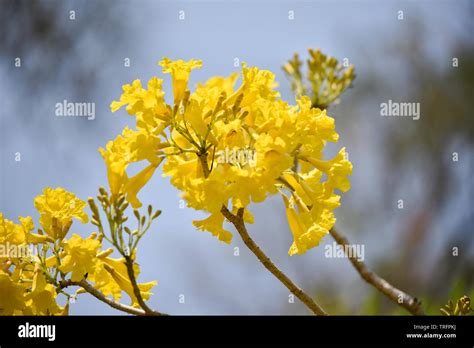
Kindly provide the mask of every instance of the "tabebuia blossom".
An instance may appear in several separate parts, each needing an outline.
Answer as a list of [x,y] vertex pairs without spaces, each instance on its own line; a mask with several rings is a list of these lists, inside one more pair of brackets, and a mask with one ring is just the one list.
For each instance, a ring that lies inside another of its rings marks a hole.
[[[104,234],[102,227],[100,233],[92,232],[86,239],[70,231],[73,227],[73,219],[77,219],[84,223],[90,221],[85,211],[86,203],[71,193],[62,188],[45,188],[42,195],[37,196],[34,202],[40,216],[40,223],[43,229],[38,229],[38,233],[33,233],[35,226],[31,217],[19,217],[19,225],[7,219],[0,213],[0,315],[67,315],[69,311],[69,302],[85,290],[81,289],[74,294],[66,293],[63,288],[73,285],[81,285],[80,281],[85,281],[104,298],[116,301],[121,299],[122,293],[126,293],[131,298],[131,308],[140,308],[124,258],[111,258],[113,248],[102,250]],[[151,282],[137,284],[141,297],[146,301],[151,295],[151,289],[157,282]],[[62,306],[56,301],[59,295],[66,295],[66,304]],[[135,276],[139,275],[139,266],[135,262],[132,267]],[[121,224],[116,218],[110,217],[117,224]],[[103,208],[109,209],[108,201]],[[93,214],[94,219],[98,219],[98,214]],[[125,210],[119,204],[118,209]]]
[[[269,71],[243,65],[241,73],[234,73],[227,77],[216,76],[190,90],[188,84],[191,71],[202,66],[200,60],[174,61],[164,58],[159,64],[172,78],[173,104],[166,103],[162,79],[153,76],[144,87],[139,79],[123,86],[123,93],[118,101],[111,102],[111,110],[115,112],[124,105],[127,112],[135,118],[135,129],[126,127],[120,135],[100,150],[106,164],[111,192],[114,198],[124,194],[134,208],[142,206],[136,195],[150,179],[159,165],[163,163],[163,173],[180,192],[188,207],[209,213],[206,219],[192,222],[198,229],[208,231],[223,242],[231,243],[232,233],[224,228],[223,206],[233,213],[244,208],[244,222],[251,223],[255,220],[248,209],[250,204],[265,201],[269,196],[279,194],[282,198],[294,242],[289,249],[289,255],[301,254],[318,245],[335,223],[334,209],[341,205],[338,191],[345,192],[351,188],[348,178],[352,171],[352,164],[348,161],[343,147],[333,159],[324,159],[323,152],[327,142],[337,142],[339,137],[335,129],[335,121],[323,110],[314,107],[310,98],[305,96],[298,97],[294,106],[283,100],[276,88],[275,75]],[[253,161],[217,160],[218,155],[246,151],[254,154]],[[132,177],[127,174],[128,165],[144,161],[144,169]]]

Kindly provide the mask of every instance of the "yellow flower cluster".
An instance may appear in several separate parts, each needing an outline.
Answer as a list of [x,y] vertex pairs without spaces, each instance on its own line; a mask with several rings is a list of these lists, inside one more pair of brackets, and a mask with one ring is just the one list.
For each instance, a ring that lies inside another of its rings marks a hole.
[[40,215],[40,223],[46,233],[54,239],[62,239],[67,233],[72,223],[72,219],[75,218],[84,223],[88,223],[88,215],[82,210],[86,207],[86,203],[77,198],[74,194],[66,191],[62,188],[53,189],[49,188],[46,188],[43,195],[37,196],[34,201],[35,207],[38,211]]
[[[288,219],[294,238],[289,254],[301,254],[315,246],[334,224],[333,209],[339,206],[339,197],[334,190],[347,191],[351,186],[346,176],[351,175],[352,168],[343,148],[334,159],[322,160],[326,141],[337,142],[334,120],[324,110],[313,108],[310,98],[301,96],[295,107],[282,100],[275,89],[276,85],[274,73],[244,65],[241,74],[234,73],[227,77],[214,77],[202,84],[198,84],[192,94],[187,86],[191,70],[202,66],[201,61],[171,61],[166,58],[159,63],[172,77],[174,104],[169,106],[164,100],[163,81],[153,76],[145,89],[139,80],[124,86],[122,97],[110,105],[113,112],[124,106],[129,114],[136,117],[136,130],[125,128],[122,134],[100,151],[106,163],[111,190],[114,195],[124,194],[134,207],[141,206],[136,194],[148,181],[159,164],[164,160],[163,173],[171,178],[171,183],[180,190],[189,207],[208,212],[210,217],[193,223],[197,228],[208,231],[224,242],[230,243],[233,234],[223,228],[224,218],[220,211],[223,206],[234,212],[244,207],[244,220],[252,224],[253,218],[247,208],[251,202],[262,202],[270,195],[280,193],[286,206]],[[129,179],[126,170],[130,163],[147,161],[145,169]],[[234,87],[240,75],[241,85]]]
[[[40,223],[43,229],[39,229],[37,234],[32,232],[35,228],[31,217],[19,217],[20,223],[16,224],[5,218],[0,212],[0,315],[64,315],[68,313],[70,295],[61,290],[61,281],[80,281],[85,279],[106,296],[111,296],[116,300],[120,299],[123,290],[131,297],[133,307],[139,307],[123,258],[117,259],[109,257],[113,250],[112,248],[102,251],[102,237],[95,232],[85,239],[76,234],[66,239],[74,218],[84,223],[88,222],[88,217],[84,210],[86,203],[62,188],[45,188],[43,195],[37,196],[34,202],[40,216]],[[157,282],[138,284],[144,300],[150,297],[150,290]],[[66,306],[60,306],[56,300],[59,292],[67,296],[68,300]],[[139,273],[138,265],[134,264],[135,276]]]
[[46,284],[43,274],[38,271],[32,246],[54,241],[48,235],[31,233],[34,229],[34,224],[31,217],[19,218],[21,224],[15,224],[14,222],[4,218],[3,213],[0,213],[0,315],[24,314],[29,315],[60,314],[64,309],[57,305],[55,301],[56,294],[55,289],[52,285]]

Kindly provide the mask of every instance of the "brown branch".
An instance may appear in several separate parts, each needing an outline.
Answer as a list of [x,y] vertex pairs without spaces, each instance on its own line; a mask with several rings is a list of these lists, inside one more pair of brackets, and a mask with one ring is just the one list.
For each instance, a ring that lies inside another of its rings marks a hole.
[[[393,301],[394,302],[401,306],[414,315],[424,315],[424,311],[421,307],[421,303],[419,300],[400,290],[389,283],[384,279],[375,273],[369,270],[365,263],[361,261],[356,257],[348,255],[350,261],[354,267],[363,279]],[[343,246],[350,245],[348,239],[341,234],[334,228],[329,231],[339,245]],[[311,108],[319,108],[322,110],[327,109],[328,105],[316,105],[313,103]]]
[[207,153],[201,153],[203,154],[199,154],[198,157],[200,161],[202,168],[204,176],[206,179],[209,175],[210,173],[209,165],[208,164]]
[[248,233],[243,218],[244,208],[239,208],[237,215],[232,214],[224,205],[221,210],[221,212],[226,218],[230,222],[232,223],[240,235],[245,244],[255,255],[268,271],[269,271],[279,280],[316,315],[328,315],[314,300],[295,284],[279,269],[277,267],[252,239]]
[[[346,254],[354,267],[359,273],[364,280],[377,289],[383,294],[390,298],[390,299],[406,309],[411,313],[415,315],[424,315],[420,301],[406,293],[396,288],[375,273],[370,271],[364,263],[354,256]],[[329,231],[338,244],[344,247],[350,245],[347,239],[333,228]],[[285,179],[280,177],[277,180],[285,185],[289,190],[294,191],[294,189]],[[346,252],[346,248],[342,249]]]
[[[276,266],[252,239],[247,231],[243,218],[244,209],[240,208],[235,216],[223,205],[221,209],[221,212],[230,223],[232,223],[240,235],[245,244],[255,255],[264,266],[268,270],[278,279],[316,315],[328,315],[314,300],[295,284],[280,270]],[[209,177],[210,172],[207,159],[207,154],[201,154],[198,156],[202,167],[205,178]]]
[[[147,314],[144,310],[125,305],[115,301],[107,297],[98,290],[96,289],[89,283],[84,279],[80,281],[66,280],[60,281],[59,291],[63,289],[70,286],[77,286],[81,287],[90,294],[99,300],[116,309],[130,314],[142,316],[147,315]],[[165,314],[159,313],[163,316]]]
[[[414,315],[425,315],[421,307],[421,302],[416,298],[415,298],[393,286],[384,279],[375,273],[369,270],[365,263],[361,261],[356,257],[352,255],[348,255],[350,261],[354,267],[363,279],[393,301],[394,302],[401,306]],[[350,245],[349,241],[334,228],[329,231],[339,245],[343,246],[345,251],[347,251],[345,247]]]
[[133,288],[134,294],[141,308],[145,311],[146,315],[162,315],[162,313],[152,310],[144,301],[137,283],[133,268],[133,263],[134,263],[131,257],[132,256],[126,255],[125,258],[125,263],[127,268],[127,272]]

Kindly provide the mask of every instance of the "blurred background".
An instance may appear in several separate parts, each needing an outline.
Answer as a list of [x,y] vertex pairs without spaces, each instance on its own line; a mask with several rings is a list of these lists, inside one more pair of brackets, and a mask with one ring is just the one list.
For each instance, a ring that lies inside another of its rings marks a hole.
[[[112,115],[108,104],[121,95],[121,86],[138,78],[145,82],[152,76],[164,77],[156,63],[164,56],[174,59],[203,59],[203,69],[192,71],[191,85],[215,75],[227,75],[241,68],[234,66],[235,58],[276,73],[282,99],[295,101],[281,67],[296,51],[306,60],[308,48],[319,48],[325,53],[355,65],[357,77],[352,88],[343,93],[340,103],[328,109],[340,134],[339,144],[329,146],[328,157],[344,145],[354,166],[351,190],[342,196],[342,206],[336,210],[337,228],[353,243],[365,245],[365,263],[392,284],[421,299],[426,312],[436,315],[448,299],[474,294],[474,233],[472,167],[474,156],[473,112],[474,60],[473,22],[474,2],[470,1],[280,1],[119,1],[0,0],[0,143],[0,209],[9,220],[28,215],[38,218],[32,201],[46,186],[67,188],[83,199],[95,195],[100,185],[107,186],[106,168],[97,150],[119,134],[125,125],[135,125],[124,109]],[[258,263],[235,233],[232,245],[226,245],[206,232],[196,231],[190,222],[205,215],[180,206],[178,191],[157,173],[138,197],[144,202],[164,211],[139,246],[140,282],[159,280],[150,303],[153,308],[173,314],[309,314],[298,300],[291,303],[287,289]],[[257,222],[249,227],[250,234],[277,265],[310,294],[331,314],[407,314],[361,280],[347,259],[325,258],[324,245],[334,242],[329,234],[320,246],[299,257],[286,255],[292,240],[281,199],[269,199],[262,204],[251,206]],[[421,118],[417,121],[407,117],[380,117],[380,104],[389,100],[421,103]],[[55,104],[67,101],[95,103],[96,118],[55,117]],[[82,295],[70,309],[71,314],[120,314],[88,295]],[[74,223],[72,232],[88,235],[94,226]],[[164,76],[167,99],[172,95],[169,76]],[[398,207],[398,200],[403,200],[403,210]]]

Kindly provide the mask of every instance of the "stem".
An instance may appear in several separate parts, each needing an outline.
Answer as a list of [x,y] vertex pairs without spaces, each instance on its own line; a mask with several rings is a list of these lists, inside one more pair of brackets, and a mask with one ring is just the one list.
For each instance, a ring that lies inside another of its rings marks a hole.
[[[361,261],[356,257],[352,255],[347,255],[351,263],[363,279],[393,301],[404,308],[412,314],[415,315],[425,315],[421,307],[421,303],[419,300],[400,290],[389,283],[384,279],[368,269],[364,262]],[[348,239],[342,235],[334,228],[329,231],[339,245],[343,246],[350,245]]]
[[[414,315],[424,315],[420,301],[406,293],[396,288],[374,272],[370,271],[366,265],[355,256],[346,253],[351,263],[365,281],[367,282],[393,301],[407,310]],[[344,247],[343,249],[346,250],[345,246],[350,244],[347,239],[334,228],[329,231],[338,244]],[[280,177],[277,180],[285,185],[290,190],[294,193],[294,189],[291,186],[285,179]]]
[[210,171],[207,158],[207,153],[202,153],[198,155],[198,156],[201,163],[204,176],[206,178],[209,176],[210,172]]
[[[240,235],[245,244],[255,255],[264,266],[268,270],[278,279],[316,315],[328,315],[314,300],[288,278],[270,259],[251,238],[247,231],[243,218],[244,209],[240,208],[235,216],[223,205],[221,209],[221,212],[228,221],[233,224]],[[205,178],[209,176],[210,172],[207,159],[207,154],[200,154],[199,157]]]
[[162,315],[162,313],[152,310],[145,302],[142,297],[141,292],[138,286],[134,272],[133,267],[133,261],[130,255],[125,255],[125,259],[126,261],[125,263],[127,268],[127,272],[133,288],[134,294],[140,306],[145,312],[146,315]]
[[244,209],[240,208],[237,213],[237,215],[233,215],[224,205],[221,210],[221,212],[227,219],[228,221],[232,223],[240,235],[245,244],[255,255],[268,271],[269,271],[279,280],[315,314],[318,315],[328,315],[317,303],[281,271],[260,248],[253,240],[248,233],[243,218]]
[[[120,311],[135,315],[143,316],[148,314],[144,310],[125,305],[115,301],[103,295],[100,291],[96,289],[84,279],[80,281],[76,281],[68,280],[60,281],[60,285],[59,290],[63,289],[70,286],[80,286],[90,294],[99,300]],[[160,313],[160,315],[165,315],[167,314]]]

